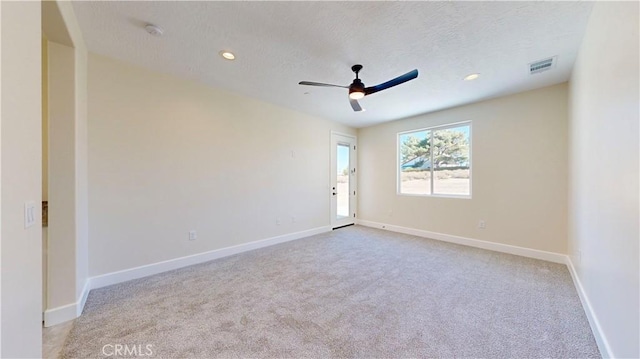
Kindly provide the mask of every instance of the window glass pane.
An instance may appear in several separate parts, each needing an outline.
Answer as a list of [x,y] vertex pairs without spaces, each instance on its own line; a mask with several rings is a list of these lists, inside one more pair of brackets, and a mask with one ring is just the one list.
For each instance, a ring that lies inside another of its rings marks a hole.
[[470,126],[466,125],[464,126],[433,131],[434,194],[470,195],[470,145],[469,134]]
[[402,134],[399,136],[400,168],[400,177],[399,181],[400,193],[405,194],[431,194],[431,184],[430,135],[430,131],[417,131],[417,132]]

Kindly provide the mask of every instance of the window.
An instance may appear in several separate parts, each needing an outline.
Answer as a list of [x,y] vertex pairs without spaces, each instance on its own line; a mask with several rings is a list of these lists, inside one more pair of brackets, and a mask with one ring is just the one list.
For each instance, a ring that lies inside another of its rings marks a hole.
[[470,197],[471,193],[471,122],[465,122],[446,126],[436,127],[400,133],[398,135],[398,193],[410,195],[436,195]]

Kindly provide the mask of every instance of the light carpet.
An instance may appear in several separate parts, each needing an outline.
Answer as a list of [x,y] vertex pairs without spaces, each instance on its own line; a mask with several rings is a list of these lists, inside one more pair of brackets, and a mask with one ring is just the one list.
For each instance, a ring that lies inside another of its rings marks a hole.
[[123,357],[132,357],[133,348],[147,357],[170,358],[313,358],[326,357],[391,358],[422,357],[463,358],[590,358],[601,357],[566,266],[558,264],[358,226],[353,226],[334,231],[92,291],[82,315],[76,322],[61,353],[62,358],[104,357],[114,353],[117,344],[129,348]]

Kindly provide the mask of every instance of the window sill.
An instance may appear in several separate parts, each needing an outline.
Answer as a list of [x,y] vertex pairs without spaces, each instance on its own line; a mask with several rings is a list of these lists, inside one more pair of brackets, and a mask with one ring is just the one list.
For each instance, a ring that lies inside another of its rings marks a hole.
[[443,198],[462,199],[472,199],[472,195],[464,195],[442,194],[413,194],[401,193],[397,192],[396,194],[397,196],[416,197],[425,197],[427,198],[431,197],[436,198]]

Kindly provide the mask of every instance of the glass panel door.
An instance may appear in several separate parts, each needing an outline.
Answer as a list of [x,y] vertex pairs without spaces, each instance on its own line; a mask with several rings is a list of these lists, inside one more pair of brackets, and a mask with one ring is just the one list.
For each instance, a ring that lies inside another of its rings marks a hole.
[[331,181],[330,185],[331,207],[331,224],[333,228],[341,227],[355,223],[356,189],[356,138],[342,134],[332,133],[331,148]]

